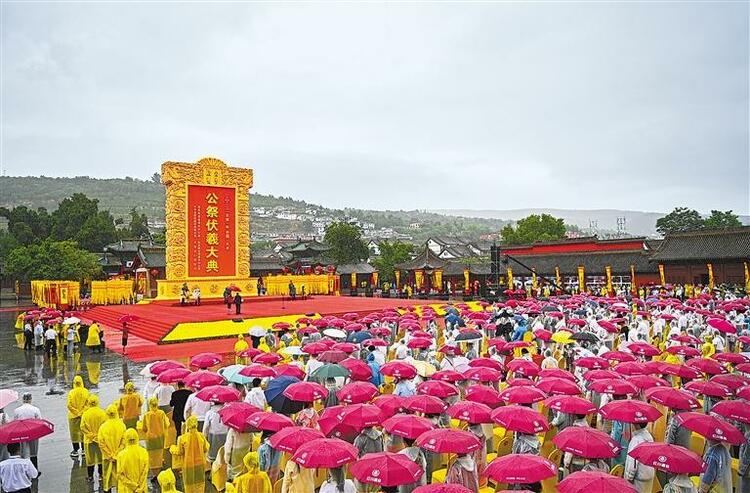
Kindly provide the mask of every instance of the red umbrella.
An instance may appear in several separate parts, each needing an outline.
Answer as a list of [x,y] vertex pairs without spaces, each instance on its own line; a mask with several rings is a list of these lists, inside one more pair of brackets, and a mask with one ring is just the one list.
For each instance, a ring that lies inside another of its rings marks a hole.
[[350,358],[341,361],[339,364],[350,371],[350,379],[358,381],[369,381],[372,377],[372,371],[368,365],[361,360]]
[[276,322],[272,324],[272,328],[276,330],[286,330],[290,328],[291,326],[292,325],[286,322]]
[[726,320],[718,318],[710,318],[707,320],[707,324],[723,333],[728,333],[736,334],[737,332],[736,327]]
[[744,386],[750,384],[750,379],[738,374],[724,374],[720,375],[713,376],[713,377],[708,381],[718,383],[727,387],[731,389],[729,390],[735,391]]
[[361,483],[378,485],[384,487],[390,487],[413,483],[419,480],[424,472],[422,468],[404,454],[385,452],[366,454],[350,467],[351,475]]
[[382,422],[384,430],[390,434],[404,438],[411,439],[415,439],[425,432],[436,428],[429,419],[413,415],[405,414],[396,414]]
[[540,390],[551,395],[578,395],[582,393],[581,390],[576,383],[567,379],[557,378],[545,378],[536,383],[536,387]]
[[295,426],[291,419],[284,415],[273,412],[268,412],[264,411],[264,412],[255,413],[247,418],[248,423],[254,428],[258,430],[265,431],[277,432],[282,429]]
[[415,412],[420,412],[424,414],[439,414],[445,411],[448,407],[445,402],[438,398],[430,395],[413,395],[415,396],[406,397],[404,401],[404,407],[410,411]]
[[541,340],[544,341],[548,341],[550,340],[552,336],[552,332],[549,331],[544,329],[538,329],[533,332],[533,333],[536,338]]
[[499,483],[516,484],[529,484],[539,482],[557,474],[557,466],[547,459],[539,456],[530,454],[509,454],[495,459],[489,464],[485,470],[485,474],[490,478]]
[[307,442],[299,447],[292,457],[291,460],[302,466],[310,469],[319,468],[335,468],[358,459],[358,449],[351,444],[336,438],[322,438]]
[[695,358],[686,362],[686,365],[697,369],[704,373],[715,375],[716,374],[720,374],[728,372],[723,366],[723,365],[715,360],[706,358]]
[[636,375],[628,378],[627,381],[631,383],[641,390],[645,390],[654,387],[669,387],[672,385],[664,379],[650,375]]
[[499,396],[499,392],[490,387],[482,385],[473,385],[466,388],[465,393],[465,400],[469,401],[482,403],[493,408],[503,403]]
[[235,284],[231,284],[226,288],[230,291],[241,291],[241,289],[237,286]]
[[491,413],[492,409],[488,406],[477,402],[465,401],[459,401],[449,407],[447,412],[450,417],[472,424],[490,423],[492,422]]
[[284,389],[283,394],[286,397],[294,401],[301,402],[313,402],[317,400],[321,400],[326,398],[328,394],[328,390],[321,385],[315,382],[302,381],[293,383]]
[[558,483],[557,488],[558,493],[610,493],[614,492],[621,493],[638,493],[638,491],[631,483],[620,477],[613,476],[607,473],[590,471],[580,471],[570,475]]
[[661,363],[662,374],[677,376],[684,379],[691,379],[700,378],[704,376],[698,369],[684,365],[673,364],[667,363]]
[[502,379],[502,372],[492,368],[482,367],[476,368],[470,368],[464,372],[464,378],[468,380],[483,382],[496,382]]
[[500,392],[498,395],[501,401],[513,404],[529,404],[541,401],[547,397],[545,393],[537,388],[526,386],[521,386],[517,387],[509,387]]
[[633,354],[621,351],[607,351],[601,355],[601,357],[610,361],[625,362],[636,361],[636,357]]
[[746,402],[740,401],[720,401],[711,408],[711,412],[717,414],[734,421],[738,421],[743,423],[750,424],[750,407]]
[[430,378],[434,380],[444,381],[451,383],[459,382],[465,380],[464,375],[460,373],[453,370],[442,370],[434,373]]
[[597,410],[596,406],[591,402],[583,398],[575,396],[556,396],[547,398],[544,402],[547,407],[556,411],[572,414],[579,414],[583,415],[592,413]]
[[390,376],[401,379],[413,379],[417,374],[417,370],[413,365],[399,361],[393,361],[383,364],[380,370],[383,375]]
[[158,375],[163,372],[170,369],[179,368],[185,368],[185,365],[179,362],[172,360],[166,360],[153,363],[149,368],[150,373],[153,375]]
[[538,375],[540,368],[537,364],[531,361],[523,359],[514,359],[507,364],[507,370],[529,377],[534,377]]
[[138,320],[139,318],[138,316],[130,314],[126,314],[119,317],[118,320],[119,323],[127,323]]
[[349,424],[340,420],[338,414],[347,406],[331,406],[324,409],[318,420],[318,424],[321,430],[326,437],[339,438],[352,443],[361,430],[360,430]]
[[[471,493],[473,491],[461,485],[455,484],[441,484],[429,484],[417,487],[412,493]],[[521,491],[517,491],[514,493],[526,493]]]
[[222,421],[227,420],[231,417],[238,416],[245,420],[255,413],[263,411],[262,410],[250,404],[243,402],[233,402],[227,404],[220,409],[218,413]]
[[608,434],[596,429],[588,427],[569,426],[559,433],[553,438],[553,442],[558,449],[585,458],[602,458],[604,459],[616,457],[622,449],[621,445],[612,439]]
[[186,386],[197,390],[212,386],[222,385],[226,380],[219,374],[204,370],[195,372],[185,377],[184,382]]
[[588,381],[592,381],[604,379],[621,379],[622,377],[620,374],[612,370],[590,370],[583,374],[584,380]]
[[361,343],[362,347],[371,347],[369,346],[378,347],[387,347],[388,343],[384,340],[379,338],[373,338],[365,340]]
[[431,339],[423,338],[411,338],[407,344],[407,347],[411,349],[426,349],[430,347],[433,343]]
[[19,420],[15,420],[0,426],[0,444],[21,443],[39,439],[54,432],[54,424],[49,421],[42,419],[23,419]]
[[258,349],[251,347],[250,347],[238,353],[238,356],[245,358],[249,358],[251,359],[258,355],[264,353]]
[[645,394],[646,398],[653,401],[670,408],[678,410],[691,410],[699,408],[700,405],[696,398],[687,392],[669,387],[654,387],[646,390]]
[[277,450],[293,454],[303,444],[316,439],[324,438],[323,433],[313,428],[294,426],[282,428],[282,429],[272,435],[269,440],[271,446]]
[[603,358],[592,356],[590,357],[584,357],[577,359],[574,363],[576,367],[587,368],[591,370],[604,369],[609,368],[609,361]]
[[419,384],[416,389],[418,394],[430,395],[442,399],[459,394],[458,389],[453,385],[444,381],[434,380],[429,380]]
[[312,355],[317,355],[323,353],[329,349],[327,345],[323,343],[318,341],[304,345],[301,350],[305,353]]
[[677,336],[674,336],[669,339],[672,340],[683,343],[690,344],[700,344],[701,340],[693,336],[687,335],[681,335]]
[[499,371],[503,371],[503,366],[500,362],[490,358],[482,357],[471,360],[467,365],[472,368],[484,367],[494,369]]
[[590,390],[600,393],[612,394],[613,395],[622,395],[635,394],[639,391],[636,386],[626,380],[616,379],[602,379],[591,382],[589,385]]
[[329,350],[322,353],[318,356],[318,360],[322,362],[329,363],[338,363],[348,358],[348,354],[346,352],[338,350]]
[[301,380],[305,378],[305,372],[300,367],[293,364],[285,364],[273,367],[276,372],[276,376],[289,376],[294,377]]
[[277,374],[275,370],[269,367],[263,365],[257,364],[252,364],[241,369],[238,373],[243,376],[251,377],[256,378],[271,378],[276,376]]
[[567,379],[573,381],[577,381],[576,377],[573,374],[566,370],[558,368],[549,368],[547,369],[543,369],[539,372],[538,377],[541,378],[560,378]]
[[222,359],[221,355],[214,353],[209,352],[205,353],[201,353],[192,357],[190,360],[190,365],[202,369],[206,369],[212,367],[221,363]]
[[402,397],[390,394],[384,394],[386,395],[381,395],[375,398],[372,403],[380,408],[384,417],[389,417],[404,410],[405,401]]
[[201,390],[196,393],[197,398],[207,402],[218,403],[226,403],[240,400],[240,392],[234,388],[222,385],[213,385],[201,389]]
[[723,420],[711,415],[707,415],[696,412],[684,412],[675,415],[677,423],[709,439],[726,442],[734,445],[738,445],[745,442],[743,434],[737,428]]
[[261,353],[253,358],[252,361],[259,364],[266,364],[273,365],[281,361],[283,358],[282,356],[276,353]]
[[365,403],[370,401],[379,394],[378,388],[373,384],[368,381],[356,381],[345,385],[337,393],[338,398],[342,403],[353,404]]
[[681,345],[675,345],[677,346],[672,346],[666,349],[666,351],[672,354],[676,355],[680,355],[690,357],[700,356],[701,352],[697,349],[691,346]]
[[431,452],[464,454],[472,452],[479,449],[484,444],[472,433],[467,431],[447,428],[443,429],[436,429],[424,432],[416,439],[415,444],[420,447]]
[[[237,412],[225,414],[221,419],[222,423],[231,428],[241,433],[246,433],[254,430],[254,427],[248,423],[248,418],[254,414],[263,411],[253,406],[250,407],[254,408],[252,412]],[[234,404],[245,404],[240,402],[233,403]]]
[[343,406],[341,410],[337,413],[337,418],[341,421],[346,423],[359,431],[365,428],[380,425],[383,420],[383,416],[380,409],[376,406],[371,404],[353,404],[351,405]]
[[647,443],[645,442],[640,444],[627,454],[643,464],[671,474],[688,474],[695,475],[699,474],[705,470],[706,466],[701,457],[692,451],[681,446],[670,444],[655,442]]
[[493,421],[501,425],[510,431],[514,431],[529,434],[535,434],[549,430],[549,425],[545,417],[540,413],[531,408],[517,405],[510,405],[497,408],[491,414]]
[[601,320],[600,320],[596,322],[600,327],[604,328],[607,332],[611,333],[615,333],[619,332],[619,329],[617,325],[611,321]]
[[620,400],[609,402],[599,409],[599,413],[606,419],[611,420],[615,420],[627,423],[641,423],[655,421],[661,417],[661,412],[653,406],[642,401],[632,400]]
[[646,356],[655,356],[661,354],[660,350],[652,345],[644,342],[635,342],[631,343],[627,346],[628,350],[635,354]]
[[335,344],[332,349],[337,351],[341,351],[348,354],[352,353],[358,349],[358,345],[348,342],[341,342]]
[[619,374],[628,376],[631,375],[643,375],[647,373],[647,371],[644,367],[642,363],[638,362],[623,362],[616,365],[613,370]]
[[692,381],[684,385],[684,389],[700,394],[715,397],[729,397],[732,395],[732,391],[727,387],[721,384],[709,381],[697,381]]
[[192,373],[190,370],[183,368],[174,368],[160,373],[157,377],[157,381],[161,383],[174,383],[180,381],[184,381],[184,379]]
[[721,353],[716,353],[712,356],[715,360],[726,363],[730,363],[734,365],[740,364],[748,362],[748,358],[742,354],[737,353],[719,352]]

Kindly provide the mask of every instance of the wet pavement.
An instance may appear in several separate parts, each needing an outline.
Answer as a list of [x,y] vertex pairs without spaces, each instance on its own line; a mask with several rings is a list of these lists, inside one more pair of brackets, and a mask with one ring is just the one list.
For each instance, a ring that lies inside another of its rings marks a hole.
[[[14,328],[17,311],[1,311],[0,316],[0,388],[15,389],[20,395],[29,391],[33,397],[32,403],[40,408],[43,418],[55,424],[55,433],[40,440],[39,452],[39,468],[42,474],[34,486],[33,492],[49,493],[69,491],[79,493],[99,490],[98,482],[91,484],[86,481],[86,466],[68,456],[72,449],[68,433],[66,406],[66,396],[75,375],[81,375],[87,388],[99,396],[102,407],[106,407],[118,398],[125,382],[131,378],[139,389],[144,382],[139,373],[145,364],[131,362],[114,353],[106,351],[102,354],[91,354],[86,349],[70,358],[62,354],[50,359],[46,358],[43,352],[33,353],[23,351],[23,333]],[[19,403],[8,405],[5,411],[10,417]],[[214,491],[208,483],[206,493]],[[61,393],[51,395],[50,389]]]

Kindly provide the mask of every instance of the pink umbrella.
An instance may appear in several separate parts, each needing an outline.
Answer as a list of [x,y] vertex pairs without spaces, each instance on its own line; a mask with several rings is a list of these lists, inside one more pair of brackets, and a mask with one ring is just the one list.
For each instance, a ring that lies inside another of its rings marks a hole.
[[730,363],[734,365],[745,363],[749,362],[748,361],[747,357],[739,353],[735,353],[721,352],[713,355],[712,357],[716,360],[725,363]]
[[644,367],[642,363],[636,362],[623,362],[616,365],[613,369],[616,372],[622,375],[632,376],[633,375],[645,375],[648,371]]
[[589,357],[583,357],[576,360],[574,364],[578,367],[587,368],[591,370],[598,369],[604,369],[609,368],[609,361],[603,358],[593,356]]
[[413,395],[415,396],[406,397],[404,403],[405,408],[413,412],[420,412],[424,414],[439,414],[445,411],[448,407],[446,403],[439,398],[428,395]]
[[322,353],[318,356],[318,360],[322,362],[331,363],[338,363],[348,358],[348,354],[342,351],[336,350],[329,350]]
[[361,483],[378,485],[384,487],[390,487],[413,483],[419,480],[424,472],[422,468],[404,454],[385,452],[366,454],[350,467],[351,475]]
[[691,346],[681,345],[671,346],[665,350],[671,354],[680,355],[690,357],[700,356],[701,352],[697,349]]
[[511,387],[530,386],[534,386],[535,382],[531,379],[519,377],[520,378],[512,378],[507,381],[508,386]]
[[161,383],[174,383],[180,381],[184,381],[184,379],[192,373],[190,370],[183,368],[174,368],[161,372],[157,377],[157,381]]
[[517,405],[510,405],[497,408],[491,414],[493,421],[503,426],[508,430],[529,434],[535,434],[549,430],[549,425],[545,417],[540,413],[531,408]]
[[544,329],[538,329],[533,332],[535,337],[545,342],[550,340],[552,336],[552,332],[549,331]]
[[547,397],[545,393],[537,388],[526,386],[522,386],[518,387],[508,387],[499,393],[499,398],[504,402],[514,404],[529,404],[541,401]]
[[435,380],[429,380],[419,384],[416,389],[418,394],[430,395],[442,399],[444,399],[451,396],[458,395],[459,391],[454,385],[443,381]]
[[660,350],[652,345],[644,342],[635,342],[628,345],[628,350],[635,354],[646,356],[656,356],[662,353]]
[[453,383],[465,380],[464,375],[460,373],[453,370],[441,370],[433,374],[430,378],[434,380],[444,381],[446,382]]
[[652,467],[671,474],[688,474],[695,475],[699,474],[705,470],[706,466],[701,457],[687,448],[671,444],[661,443],[644,443],[639,444],[627,454],[645,465]]
[[359,431],[369,427],[380,425],[383,420],[383,416],[380,409],[376,406],[371,404],[354,404],[350,405],[344,406],[336,415],[339,421],[346,423]]
[[493,388],[482,385],[473,385],[466,388],[465,393],[465,400],[469,401],[482,403],[493,408],[503,403],[499,396],[499,392]]
[[610,401],[599,409],[599,413],[606,419],[629,423],[641,423],[655,421],[661,417],[661,412],[650,404],[641,401],[633,400],[619,400],[617,401]]
[[283,415],[274,412],[270,412],[262,411],[264,412],[255,413],[247,418],[248,423],[255,429],[265,431],[277,432],[284,428],[293,427],[294,425],[291,419]]
[[384,394],[375,398],[372,403],[380,408],[384,417],[389,417],[403,411],[405,403],[402,397],[390,394]]
[[717,318],[710,318],[707,320],[707,324],[723,333],[728,333],[736,334],[737,332],[736,327],[726,320]]
[[185,377],[184,382],[186,386],[197,390],[212,386],[221,385],[226,381],[222,376],[212,372],[203,370],[191,373],[191,374]]
[[500,362],[490,358],[482,357],[471,360],[467,365],[472,368],[477,368],[482,367],[489,368],[500,371],[503,371],[503,366]]
[[549,460],[537,455],[527,454],[509,454],[495,459],[489,464],[485,470],[485,474],[490,478],[499,483],[518,484],[529,484],[539,482],[557,474],[557,467]]
[[271,378],[276,376],[277,374],[275,370],[269,367],[263,365],[257,364],[252,364],[241,369],[238,373],[243,376],[255,378]]
[[645,390],[654,387],[669,387],[672,385],[665,380],[661,378],[656,377],[652,375],[633,375],[635,376],[628,377],[627,381],[631,383],[641,390]]
[[621,375],[613,370],[588,370],[583,376],[585,381],[593,381],[605,379],[620,379],[623,377]]
[[360,430],[349,424],[340,420],[338,414],[347,406],[331,406],[324,409],[318,420],[318,424],[321,430],[326,437],[342,439],[352,443],[361,430]]
[[238,355],[243,358],[249,358],[251,359],[260,354],[262,354],[262,351],[252,347],[250,347],[240,352]]
[[553,410],[570,414],[581,414],[583,415],[592,413],[597,410],[596,406],[591,402],[583,398],[575,396],[555,396],[547,398],[544,402],[547,407]]
[[707,415],[695,412],[685,412],[674,415],[677,423],[711,440],[726,442],[734,445],[738,445],[744,443],[745,439],[742,433],[735,427],[725,421],[711,415]]
[[298,464],[309,469],[320,468],[333,468],[357,460],[358,456],[358,450],[352,444],[336,438],[323,438],[314,440],[301,445],[290,459]]
[[319,342],[315,342],[304,345],[301,350],[305,353],[312,355],[318,355],[328,350],[329,349],[327,345],[323,343]]
[[573,374],[566,370],[558,368],[549,368],[547,369],[543,369],[539,372],[538,377],[543,379],[544,378],[560,378],[567,379],[573,381],[577,380]]
[[695,358],[686,362],[686,365],[697,369],[704,373],[715,375],[716,374],[720,374],[728,372],[721,364],[715,360],[706,358]]
[[651,400],[667,407],[678,410],[691,410],[699,408],[700,405],[696,398],[687,392],[669,387],[654,387],[646,390],[645,395],[648,400]]
[[263,411],[262,410],[250,404],[243,402],[231,402],[222,407],[218,412],[220,418],[223,422],[231,417],[236,415],[245,420],[255,413]]
[[590,471],[579,471],[568,476],[558,483],[557,489],[558,493],[638,493],[638,491],[631,483],[620,477],[613,476],[607,473]]
[[607,332],[611,333],[615,333],[619,332],[619,329],[616,324],[611,321],[601,320],[596,322],[600,327],[604,328]]
[[292,426],[281,429],[272,435],[269,440],[271,446],[277,450],[294,454],[300,446],[310,441],[325,437],[322,432],[312,428],[296,426]]
[[349,370],[351,379],[358,381],[369,381],[372,377],[372,371],[368,365],[361,360],[350,358],[348,358],[339,362],[339,365]]
[[523,376],[534,377],[538,374],[540,370],[539,366],[535,363],[531,361],[523,359],[515,359],[508,363],[507,367],[509,371],[523,375]]
[[301,380],[305,378],[305,372],[299,367],[293,364],[285,364],[283,365],[279,365],[274,367],[277,376],[289,376],[294,377]]
[[221,363],[222,359],[221,355],[214,353],[209,352],[205,353],[201,353],[192,357],[190,360],[190,365],[202,369],[206,369],[212,367]]
[[293,383],[284,389],[283,394],[286,397],[294,401],[301,402],[313,402],[317,400],[321,400],[326,398],[328,394],[328,390],[321,385],[315,382],[302,381]]
[[442,429],[436,429],[424,432],[416,439],[415,444],[425,450],[438,453],[449,453],[464,454],[472,452],[479,449],[482,445],[479,439],[472,433],[467,431],[447,428]]
[[283,358],[282,356],[276,353],[263,353],[254,357],[252,360],[255,363],[262,364],[266,364],[273,365],[281,361]]
[[601,379],[593,381],[589,385],[589,389],[595,392],[616,395],[622,395],[635,394],[639,391],[636,386],[626,380],[616,379]]
[[732,396],[732,391],[727,387],[718,383],[709,381],[699,381],[692,381],[684,385],[684,389],[700,394],[715,397],[721,397],[723,398]]
[[553,442],[558,449],[585,458],[602,458],[604,459],[616,457],[622,449],[621,445],[612,439],[608,434],[594,428],[586,427],[569,426],[559,433],[553,438]]
[[408,343],[407,342],[407,347],[411,349],[426,349],[430,347],[433,343],[431,339],[421,338],[415,338],[410,339]]
[[747,378],[738,374],[724,374],[718,375],[712,377],[709,381],[721,384],[727,386],[730,390],[735,391],[740,388],[746,385],[750,384],[750,379]]
[[580,395],[582,391],[575,382],[566,379],[558,378],[545,378],[536,383],[536,387],[543,392],[550,395]]
[[391,361],[381,366],[381,374],[401,379],[411,379],[417,376],[417,370],[413,365],[399,361]]
[[742,399],[749,400],[750,400],[750,385],[739,388],[735,392],[736,396]]
[[737,421],[748,424],[750,424],[750,407],[746,402],[740,401],[722,401],[717,403],[711,408],[711,412],[722,416],[730,420]]
[[483,382],[496,382],[502,379],[502,372],[492,368],[482,367],[476,368],[470,368],[464,372],[464,378],[468,380]]
[[382,422],[384,430],[390,434],[404,438],[411,439],[415,439],[425,432],[436,428],[429,419],[413,415],[405,414],[396,414]]
[[673,364],[667,363],[661,363],[662,374],[677,376],[683,379],[691,379],[700,378],[704,375],[698,369],[684,365]]
[[21,443],[39,439],[54,432],[54,424],[49,421],[42,419],[21,419],[9,422],[0,426],[0,444]]
[[336,344],[331,348],[337,351],[341,351],[347,354],[351,354],[358,349],[358,346],[352,343],[346,342],[341,342]]
[[370,401],[379,394],[378,388],[372,383],[364,381],[356,381],[347,384],[338,391],[337,396],[342,403],[353,404],[365,403]]
[[150,373],[157,376],[161,373],[167,370],[177,368],[185,368],[185,365],[179,362],[172,360],[166,360],[164,361],[160,361],[152,364],[149,368]]
[[218,403],[226,403],[240,400],[240,393],[234,388],[221,385],[214,385],[203,388],[195,394],[197,398],[207,402]]
[[625,362],[636,361],[636,357],[632,354],[621,351],[607,351],[601,355],[601,357],[610,361]]
[[459,401],[449,407],[447,412],[450,417],[472,424],[490,423],[492,422],[491,413],[492,409],[488,406],[477,402],[465,401]]
[[361,343],[362,347],[371,347],[369,346],[378,347],[386,347],[389,345],[388,344],[385,340],[377,338],[371,338],[373,339],[368,339],[364,341]]

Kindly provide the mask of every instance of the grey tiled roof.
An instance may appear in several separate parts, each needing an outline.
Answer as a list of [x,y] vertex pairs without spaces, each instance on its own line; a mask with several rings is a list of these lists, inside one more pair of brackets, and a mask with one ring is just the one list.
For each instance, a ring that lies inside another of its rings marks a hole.
[[[577,275],[578,265],[583,265],[587,274],[604,273],[607,265],[611,266],[612,272],[626,274],[630,272],[630,266],[634,265],[636,273],[655,273],[658,269],[656,265],[650,261],[648,256],[642,251],[614,251],[610,252],[593,252],[546,255],[520,255],[516,257],[519,261],[530,267],[535,269],[538,274],[554,275],[556,266],[560,268],[561,275]],[[530,271],[509,259],[509,263],[515,275],[530,275]],[[504,264],[500,271],[506,270]]]
[[652,260],[656,262],[665,261],[696,260],[750,260],[750,226],[726,230],[707,230],[667,234],[660,246],[652,255]]

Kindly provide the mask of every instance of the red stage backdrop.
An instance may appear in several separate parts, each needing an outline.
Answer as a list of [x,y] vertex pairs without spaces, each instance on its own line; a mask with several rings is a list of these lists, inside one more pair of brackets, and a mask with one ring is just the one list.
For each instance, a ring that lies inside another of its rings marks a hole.
[[236,277],[236,263],[235,187],[188,185],[187,195],[188,199],[187,229],[188,233],[188,277],[194,278],[215,277]]

